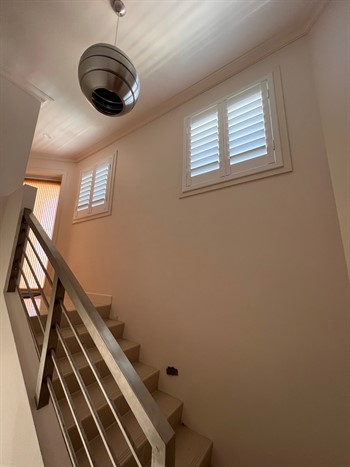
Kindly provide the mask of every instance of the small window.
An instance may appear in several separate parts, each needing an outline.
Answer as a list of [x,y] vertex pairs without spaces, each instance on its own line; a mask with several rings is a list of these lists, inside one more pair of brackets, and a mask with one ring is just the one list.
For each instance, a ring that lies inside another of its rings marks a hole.
[[79,191],[75,207],[75,210],[73,222],[93,218],[104,216],[110,214],[111,210],[112,187],[114,167],[114,157],[109,157],[109,158],[94,165],[94,166],[82,171],[80,175]]
[[[278,128],[278,124],[272,75],[268,76],[207,108],[186,118],[185,123],[186,135],[183,186],[183,192],[194,190],[232,180],[236,183],[246,181],[248,176],[274,170],[283,167],[283,161]],[[270,172],[265,176],[274,174]]]

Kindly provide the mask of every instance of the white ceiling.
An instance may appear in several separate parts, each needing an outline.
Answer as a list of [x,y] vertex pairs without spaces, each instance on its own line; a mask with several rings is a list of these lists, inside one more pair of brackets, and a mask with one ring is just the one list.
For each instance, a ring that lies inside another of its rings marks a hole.
[[80,57],[87,47],[98,42],[114,43],[117,17],[110,7],[109,0],[0,0],[0,73],[31,92],[43,93],[52,99],[42,106],[33,143],[32,152],[74,161],[95,148],[107,144],[154,115],[170,101],[176,104],[174,97],[199,81],[253,49],[259,54],[259,45],[268,43],[275,48],[303,32],[327,1],[321,0],[194,0],[124,0],[127,10],[126,16],[120,19],[117,44],[130,58],[138,70],[141,84],[141,95],[135,108],[130,114],[120,117],[107,117],[100,114],[88,104],[79,87],[77,69]]

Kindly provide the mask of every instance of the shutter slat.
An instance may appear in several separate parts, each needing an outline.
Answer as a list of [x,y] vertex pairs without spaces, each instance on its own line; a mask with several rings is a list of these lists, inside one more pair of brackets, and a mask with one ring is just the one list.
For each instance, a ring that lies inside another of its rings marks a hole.
[[105,198],[106,196],[106,187],[103,187],[105,188],[95,191],[93,197],[93,201],[94,201],[98,198],[102,196],[103,197]]
[[194,130],[192,122],[191,124],[191,138],[195,138],[203,132],[208,130],[211,128],[216,128],[218,125],[218,117],[216,114],[213,119],[200,125],[198,124]]
[[258,116],[248,119],[244,121],[239,124],[229,124],[229,129],[228,127],[229,135],[230,135],[236,132],[244,129],[255,124],[262,123],[264,126],[264,119],[262,115],[258,115]]
[[210,126],[210,127],[203,130],[204,131],[199,132],[195,135],[192,135],[191,133],[191,145],[201,140],[201,139],[206,137],[215,135],[218,131],[218,126],[216,125],[214,126]]
[[197,156],[191,157],[191,163],[194,162],[196,162],[206,157],[212,156],[216,156],[216,160],[219,161],[219,152],[217,147],[214,147],[200,153]]
[[107,185],[107,179],[105,179],[99,182],[94,184],[94,188],[93,191],[95,192],[97,190],[101,189],[101,187],[106,187]]
[[211,164],[205,165],[191,171],[191,176],[193,177],[210,172],[214,171],[219,169],[219,163],[213,163]]
[[266,152],[266,141],[265,137],[258,139],[246,144],[244,144],[237,146],[233,145],[232,149],[232,151],[230,147],[230,157],[244,153],[248,151],[251,151],[257,148],[261,148],[264,147]]
[[232,130],[230,133],[231,134],[233,139],[237,139],[250,134],[256,131],[264,130],[264,123],[262,120],[261,122],[250,125],[243,128],[241,130],[235,131]]
[[228,102],[231,107],[236,107],[234,108],[239,109],[252,103],[258,100],[261,100],[262,97],[260,87],[258,84],[258,89],[247,91],[240,94],[228,100]]
[[255,109],[263,107],[262,106],[262,102],[261,98],[259,98],[248,104],[239,107],[232,105],[228,107],[228,113],[229,119],[235,117],[239,117],[237,116],[243,115]]
[[217,141],[212,141],[208,142],[195,148],[191,149],[191,159],[199,155],[203,152],[208,150],[209,149],[218,149],[218,145]]
[[194,144],[191,144],[191,152],[193,155],[194,151],[198,151],[201,147],[209,145],[212,145],[210,146],[217,144],[217,140],[215,138],[215,134],[213,140],[213,136],[209,136],[198,141]]
[[[264,140],[264,144],[266,144],[265,132],[264,128],[263,130],[256,131],[239,138],[234,138],[229,142],[233,144],[230,144],[230,148],[239,148],[239,147],[252,142],[261,140],[262,139]],[[256,145],[260,146],[260,142]]]
[[264,107],[260,106],[258,107],[253,109],[245,113],[237,115],[238,116],[232,116],[229,120],[229,125],[238,125],[252,118],[259,116],[263,116],[263,108]]
[[207,124],[209,124],[214,121],[217,120],[217,108],[213,108],[208,111],[200,114],[191,118],[191,134],[192,132],[195,134],[197,129],[204,126]]
[[218,163],[218,159],[216,155],[212,156],[205,157],[197,161],[191,162],[191,170],[193,170],[199,167],[205,166],[205,165],[213,163]]
[[254,149],[254,150],[246,152],[247,153],[241,153],[237,155],[230,158],[230,165],[231,165],[242,162],[252,159],[267,155],[266,154],[266,148],[265,146],[263,147]]

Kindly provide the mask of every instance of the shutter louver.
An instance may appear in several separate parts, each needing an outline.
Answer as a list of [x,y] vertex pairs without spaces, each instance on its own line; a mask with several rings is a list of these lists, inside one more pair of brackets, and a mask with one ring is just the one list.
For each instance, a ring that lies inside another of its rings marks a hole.
[[265,128],[264,109],[263,97],[261,85],[259,84],[240,94],[228,100],[227,105],[228,146],[229,152],[230,165],[267,155],[268,153]]
[[92,187],[93,175],[93,170],[90,170],[90,171],[83,173],[81,179],[79,194],[77,205],[76,209],[78,213],[89,209],[90,200]]
[[96,168],[94,183],[92,199],[91,205],[93,209],[94,208],[101,206],[105,204],[107,200],[107,195],[108,183],[110,167],[110,163],[106,162]]
[[202,113],[192,117],[190,124],[190,176],[193,177],[217,170],[220,168],[219,157],[219,119],[217,106],[215,106]]

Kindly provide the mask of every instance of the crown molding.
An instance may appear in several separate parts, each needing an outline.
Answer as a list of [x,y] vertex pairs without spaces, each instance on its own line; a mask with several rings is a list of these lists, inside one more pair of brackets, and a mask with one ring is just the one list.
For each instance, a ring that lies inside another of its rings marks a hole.
[[54,155],[46,153],[41,153],[31,152],[29,157],[29,161],[31,162],[37,160],[41,161],[39,160],[47,161],[49,160],[54,162],[67,163],[72,163],[74,164],[78,162],[76,158],[65,156]]
[[8,70],[2,67],[0,69],[0,76],[4,78],[20,89],[33,97],[40,102],[42,106],[48,102],[54,101],[54,99],[34,85],[21,76],[15,76]]

